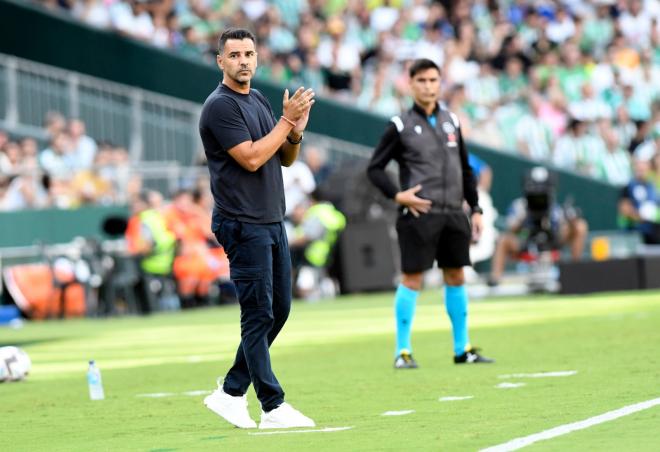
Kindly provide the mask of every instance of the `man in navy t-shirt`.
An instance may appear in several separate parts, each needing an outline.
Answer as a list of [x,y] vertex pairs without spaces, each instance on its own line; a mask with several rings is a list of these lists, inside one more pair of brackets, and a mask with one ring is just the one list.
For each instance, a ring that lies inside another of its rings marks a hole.
[[205,406],[239,428],[257,427],[247,411],[246,391],[252,382],[262,407],[260,428],[282,428],[315,426],[313,421],[284,402],[284,393],[271,369],[269,347],[285,323],[291,307],[291,262],[283,221],[285,206],[281,166],[290,166],[297,158],[311,107],[314,102],[314,91],[300,87],[290,98],[288,90],[284,91],[282,116],[277,120],[266,97],[249,86],[257,65],[255,38],[248,30],[228,29],[220,36],[217,63],[223,74],[222,82],[207,99],[202,110],[199,127],[209,166],[214,204],[212,230],[229,256],[231,277],[236,286],[241,310],[241,340],[234,363],[221,386],[204,400]]

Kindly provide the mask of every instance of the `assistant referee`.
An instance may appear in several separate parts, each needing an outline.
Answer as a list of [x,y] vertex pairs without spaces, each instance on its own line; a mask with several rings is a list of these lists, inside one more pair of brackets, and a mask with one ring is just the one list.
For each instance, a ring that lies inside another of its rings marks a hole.
[[[423,272],[431,268],[435,260],[442,270],[445,283],[444,294],[446,309],[452,324],[455,363],[485,363],[494,361],[479,354],[469,343],[467,323],[468,298],[464,282],[463,266],[470,265],[469,248],[472,238],[477,238],[481,230],[481,216],[475,178],[470,167],[457,116],[439,105],[441,72],[439,67],[430,59],[418,59],[409,68],[410,86],[415,105],[408,111],[391,119],[373,155],[368,168],[368,177],[385,195],[399,203],[400,211],[396,226],[401,253],[402,279],[395,296],[396,338],[395,368],[416,368],[417,364],[412,355],[411,332],[418,294],[422,286]],[[399,164],[399,188],[386,173],[385,168],[392,159]],[[464,211],[464,200],[470,207],[470,219]]]

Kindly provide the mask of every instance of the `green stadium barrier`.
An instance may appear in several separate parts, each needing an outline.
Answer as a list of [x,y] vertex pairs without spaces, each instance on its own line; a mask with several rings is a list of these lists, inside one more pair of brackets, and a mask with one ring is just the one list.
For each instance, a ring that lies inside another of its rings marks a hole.
[[108,217],[113,216],[128,217],[129,209],[125,206],[114,206],[112,207],[84,207],[70,210],[54,209],[32,210],[25,210],[13,212],[0,212],[0,248],[29,246],[38,243],[47,244],[66,243],[78,236],[93,237],[101,239],[108,238],[102,230],[103,221]]
[[[620,192],[620,188],[598,181],[593,180],[567,171],[554,169],[558,175],[558,201],[563,204],[570,197],[589,224],[590,230],[609,230],[617,228],[617,205]],[[538,165],[538,162],[518,156],[511,155],[472,143],[468,145],[470,151],[484,160],[491,166],[493,173],[493,182],[491,192],[494,204],[498,210],[500,215],[505,215],[508,207],[512,200],[521,196],[523,175],[530,168]]]
[[[220,80],[219,69],[213,65],[188,58],[104,31],[91,28],[62,14],[53,14],[38,7],[13,0],[0,1],[0,17],[4,18],[0,33],[0,51],[20,57],[196,102],[201,103]],[[386,123],[386,118],[339,104],[331,100],[318,99],[309,126],[309,131],[373,147],[381,135]],[[619,189],[613,186],[559,170],[559,200],[563,202],[569,194],[581,209],[592,230],[616,228],[616,208]],[[504,153],[482,146],[470,144],[469,149],[482,158],[493,168],[494,181],[492,194],[496,208],[503,215],[512,199],[520,196],[523,172],[536,163],[518,156]],[[268,97],[277,112],[281,102],[283,87],[259,79],[253,84]]]

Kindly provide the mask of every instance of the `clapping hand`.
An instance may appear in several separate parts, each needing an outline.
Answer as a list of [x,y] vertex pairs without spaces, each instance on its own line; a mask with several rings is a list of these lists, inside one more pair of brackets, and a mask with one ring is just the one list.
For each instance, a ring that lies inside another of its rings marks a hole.
[[283,100],[283,115],[286,119],[296,123],[295,130],[299,131],[303,130],[307,123],[311,107],[315,102],[314,98],[315,94],[312,88],[305,90],[304,87],[299,87],[290,98],[288,89],[285,89]]

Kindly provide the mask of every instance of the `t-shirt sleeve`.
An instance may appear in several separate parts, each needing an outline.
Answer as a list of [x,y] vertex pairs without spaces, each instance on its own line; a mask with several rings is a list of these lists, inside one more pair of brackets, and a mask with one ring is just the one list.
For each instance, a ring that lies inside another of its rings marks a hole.
[[237,145],[246,141],[253,141],[238,104],[232,99],[226,96],[221,96],[215,100],[211,106],[209,122],[211,131],[223,150],[227,151]]

